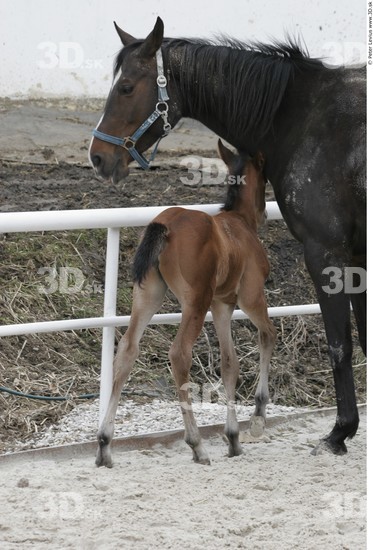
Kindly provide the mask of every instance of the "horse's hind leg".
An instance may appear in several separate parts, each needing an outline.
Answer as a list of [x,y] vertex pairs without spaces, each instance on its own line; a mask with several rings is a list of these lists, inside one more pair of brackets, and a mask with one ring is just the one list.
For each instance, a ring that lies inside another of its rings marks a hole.
[[114,423],[116,412],[122,389],[138,356],[139,350],[139,342],[143,333],[151,318],[161,305],[167,288],[164,282],[154,268],[148,274],[144,283],[143,287],[134,286],[133,303],[130,323],[126,332],[122,337],[118,345],[117,353],[114,362],[114,377],[111,396],[106,414],[97,434],[99,445],[96,458],[96,465],[101,466],[112,467],[111,448],[111,443],[114,432]]
[[276,339],[276,331],[274,325],[268,316],[266,299],[262,291],[254,300],[250,297],[250,293],[245,291],[245,286],[240,294],[238,301],[241,308],[248,316],[251,321],[258,329],[259,337],[260,363],[260,372],[259,381],[255,395],[255,410],[250,420],[250,432],[255,437],[259,437],[264,432],[266,413],[266,406],[269,400],[269,395],[268,382],[270,362]]
[[239,426],[237,420],[235,406],[235,398],[236,386],[239,374],[239,366],[232,338],[231,329],[231,317],[234,309],[234,305],[213,301],[211,308],[214,323],[219,340],[221,360],[221,370],[222,380],[225,388],[227,400],[227,418],[225,428],[225,434],[228,438],[229,444],[228,456],[231,457],[241,455],[242,449],[239,440]]
[[203,302],[206,297],[201,297],[201,300],[196,300],[196,305],[192,305],[182,306],[182,319],[175,339],[170,349],[169,354],[172,370],[178,393],[185,430],[185,441],[191,448],[193,452],[193,458],[195,462],[203,464],[210,464],[210,459],[202,443],[202,440],[192,410],[192,405],[189,392],[189,376],[192,360],[192,349],[195,341],[201,331],[204,321],[208,306],[204,307]]

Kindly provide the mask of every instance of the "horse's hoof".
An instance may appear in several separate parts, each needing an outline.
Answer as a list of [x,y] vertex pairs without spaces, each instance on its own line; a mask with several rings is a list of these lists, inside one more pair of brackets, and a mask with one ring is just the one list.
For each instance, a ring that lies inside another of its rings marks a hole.
[[257,438],[261,437],[263,435],[265,427],[265,419],[261,416],[252,416],[250,420],[249,427],[250,434],[254,437]]
[[342,456],[347,453],[347,447],[343,441],[340,443],[332,442],[327,438],[320,440],[319,444],[311,451],[311,455],[317,456],[325,452],[339,456]]
[[113,466],[113,462],[108,460],[107,461],[101,460],[96,459],[95,463],[97,467],[102,467],[104,466],[111,469]]

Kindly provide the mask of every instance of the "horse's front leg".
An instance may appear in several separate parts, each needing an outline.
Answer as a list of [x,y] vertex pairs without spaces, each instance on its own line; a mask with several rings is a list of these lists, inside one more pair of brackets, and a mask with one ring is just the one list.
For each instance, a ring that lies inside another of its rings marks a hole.
[[335,387],[337,404],[337,417],[335,425],[329,435],[323,438],[312,454],[317,454],[319,450],[324,448],[338,455],[346,453],[345,439],[354,437],[359,424],[359,418],[356,399],[352,363],[352,349],[350,301],[349,295],[346,295],[342,279],[338,282],[335,275],[342,272],[346,264],[337,255],[326,250],[317,243],[307,242],[305,246],[305,258],[308,269],[315,285],[324,321]]

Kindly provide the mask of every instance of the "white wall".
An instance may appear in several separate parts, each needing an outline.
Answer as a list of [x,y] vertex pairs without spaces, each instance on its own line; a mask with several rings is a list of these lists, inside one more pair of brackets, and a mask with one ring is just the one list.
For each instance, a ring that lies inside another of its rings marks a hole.
[[174,0],[0,0],[0,97],[105,96],[110,86],[113,58],[121,46],[113,26],[113,19],[126,31],[139,38],[146,36],[153,27],[157,14],[164,20],[166,37],[187,36],[212,37],[216,33],[225,33],[241,39],[256,39],[269,42],[272,37],[283,38],[285,30],[294,33],[301,32],[311,54],[315,56],[325,56],[333,64],[364,62],[366,58],[366,0],[279,0],[190,0],[178,3]]

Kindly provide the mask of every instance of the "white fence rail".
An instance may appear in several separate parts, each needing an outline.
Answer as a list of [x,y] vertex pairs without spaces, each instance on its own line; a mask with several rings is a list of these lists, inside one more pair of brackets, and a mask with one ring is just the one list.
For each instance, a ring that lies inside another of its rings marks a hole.
[[[102,228],[107,228],[107,243],[105,281],[104,308],[103,317],[38,322],[0,326],[0,337],[8,336],[103,327],[101,367],[100,406],[100,423],[105,411],[110,397],[112,382],[112,365],[114,353],[115,337],[115,327],[122,326],[128,326],[130,316],[117,316],[116,311],[119,256],[120,228],[125,227],[145,226],[166,207],[148,207],[84,210],[0,213],[0,233],[68,230]],[[320,313],[319,304],[309,304],[268,308],[270,317]],[[181,317],[180,313],[154,315],[150,324],[176,324],[180,322]],[[217,214],[220,205],[214,204],[206,205],[188,205],[184,208],[201,210],[211,214]],[[267,206],[268,220],[282,219],[277,203],[271,201]],[[233,319],[245,319],[248,317],[240,310],[235,310]],[[206,321],[213,320],[209,312],[206,317]]]

